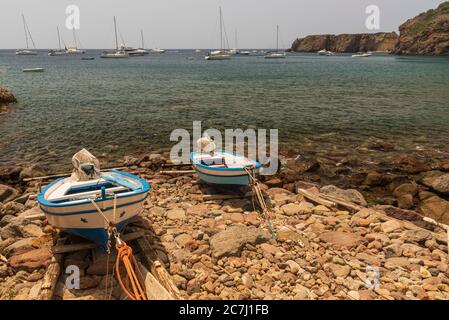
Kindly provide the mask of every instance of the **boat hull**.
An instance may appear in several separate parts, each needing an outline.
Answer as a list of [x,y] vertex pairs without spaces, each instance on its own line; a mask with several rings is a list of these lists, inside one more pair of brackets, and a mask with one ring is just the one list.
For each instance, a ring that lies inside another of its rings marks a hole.
[[[142,186],[138,190],[127,194],[118,194],[116,198],[110,195],[105,197],[95,198],[95,206],[90,200],[86,199],[64,202],[52,202],[46,199],[54,192],[67,182],[65,178],[59,179],[50,184],[39,194],[38,199],[40,208],[51,225],[66,232],[80,236],[92,241],[104,248],[106,244],[107,236],[107,229],[110,222],[114,224],[119,232],[135,217],[141,213],[143,209],[143,204],[146,198],[150,188],[149,184],[144,180],[123,172],[112,171],[120,174],[126,180],[133,179]],[[98,210],[97,206],[101,210],[101,214]]]
[[208,172],[208,170],[194,166],[194,168],[200,179],[201,180],[206,183],[215,185],[238,186],[248,186],[250,182],[248,174],[244,171],[236,173],[233,175],[227,175]]

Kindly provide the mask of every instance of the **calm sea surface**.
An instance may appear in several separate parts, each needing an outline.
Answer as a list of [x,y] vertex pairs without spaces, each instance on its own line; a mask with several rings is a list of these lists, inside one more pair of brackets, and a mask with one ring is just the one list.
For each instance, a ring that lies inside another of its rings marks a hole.
[[[94,61],[82,61],[79,56],[61,57],[49,57],[43,52],[38,56],[15,56],[13,51],[0,51],[0,84],[11,90],[20,102],[11,112],[0,115],[0,165],[10,165],[16,163],[39,163],[53,167],[69,165],[71,156],[82,147],[86,147],[105,161],[112,161],[129,154],[170,147],[169,133],[176,128],[192,129],[192,121],[202,121],[203,128],[274,128],[279,129],[280,143],[285,148],[300,153],[307,148],[325,152],[329,150],[349,152],[372,136],[395,144],[400,152],[426,148],[445,153],[449,148],[449,58],[374,56],[367,59],[353,59],[347,55],[323,57],[312,54],[290,54],[287,59],[267,60],[260,56],[239,56],[227,61],[203,61],[203,54],[185,50],[118,60],[97,58],[101,51],[91,51],[87,54],[97,57]],[[42,67],[47,70],[43,73],[23,73],[22,68]]]

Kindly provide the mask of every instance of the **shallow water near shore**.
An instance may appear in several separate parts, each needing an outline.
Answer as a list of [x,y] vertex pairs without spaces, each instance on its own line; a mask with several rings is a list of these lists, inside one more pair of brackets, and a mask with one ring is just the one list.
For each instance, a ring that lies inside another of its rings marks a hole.
[[[420,150],[431,153],[447,155],[449,132],[449,58],[375,56],[365,59],[353,59],[347,55],[323,57],[312,54],[292,54],[286,59],[267,61],[261,56],[239,56],[227,61],[204,62],[202,54],[184,50],[120,60],[98,59],[99,51],[90,51],[88,55],[97,57],[92,61],[82,61],[79,56],[61,57],[49,57],[43,52],[38,56],[15,56],[13,52],[2,50],[0,54],[0,84],[11,90],[20,103],[9,112],[0,115],[0,164],[6,166],[21,163],[39,163],[55,170],[70,166],[70,157],[82,147],[86,147],[103,161],[112,163],[125,155],[169,147],[175,143],[169,140],[170,132],[178,127],[192,130],[192,121],[202,121],[202,129],[247,128],[279,129],[281,149],[292,155],[310,152],[319,153],[350,154],[371,137],[383,139],[395,145],[395,152],[409,152]],[[45,73],[26,74],[22,68],[41,67],[46,69]]]

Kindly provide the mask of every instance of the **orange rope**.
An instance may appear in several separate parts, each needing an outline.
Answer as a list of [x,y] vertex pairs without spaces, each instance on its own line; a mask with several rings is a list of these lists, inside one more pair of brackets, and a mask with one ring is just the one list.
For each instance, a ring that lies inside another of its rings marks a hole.
[[[117,242],[116,246],[118,253],[116,263],[116,275],[120,286],[130,299],[135,300],[148,300],[146,295],[145,282],[136,260],[132,252],[132,248],[122,241]],[[126,271],[125,283],[123,283],[123,279],[119,269],[122,264]]]

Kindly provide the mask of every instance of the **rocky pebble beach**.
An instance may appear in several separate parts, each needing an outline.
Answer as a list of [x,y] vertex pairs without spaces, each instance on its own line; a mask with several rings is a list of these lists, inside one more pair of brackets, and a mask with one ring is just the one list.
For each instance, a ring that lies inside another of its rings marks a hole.
[[[148,180],[152,187],[140,218],[133,225],[143,230],[154,251],[155,258],[165,266],[182,299],[342,299],[361,300],[370,299],[405,300],[421,299],[441,300],[449,299],[448,235],[444,225],[425,218],[421,213],[391,205],[369,205],[362,193],[353,189],[345,190],[331,185],[323,186],[298,180],[286,182],[284,166],[279,176],[265,181],[261,185],[270,209],[267,216],[274,232],[251,197],[232,197],[225,199],[203,196],[218,192],[199,183],[195,174],[161,174],[161,165],[167,161],[158,153],[139,158],[125,157],[124,162],[130,171]],[[0,197],[0,299],[40,299],[47,270],[56,257],[51,249],[58,239],[68,236],[50,226],[42,215],[36,201],[38,189],[36,181],[25,183],[22,177],[42,174],[35,168],[24,168],[1,175]],[[62,255],[61,262],[62,273],[57,283],[53,299],[125,299],[124,295],[116,282],[105,274],[113,268],[114,252],[110,257],[97,251],[85,250]],[[80,268],[80,289],[67,288],[65,269],[73,264]],[[428,199],[437,196],[429,191],[418,191],[415,184],[401,186],[396,192],[399,198],[405,193]],[[422,182],[438,192],[446,192],[444,176],[430,175]],[[71,243],[82,243],[86,240],[69,236]],[[322,199],[336,199],[341,205]],[[137,258],[141,259],[139,250],[135,248]],[[106,286],[113,289],[106,294]]]

